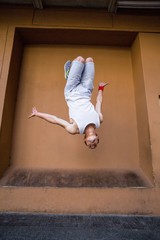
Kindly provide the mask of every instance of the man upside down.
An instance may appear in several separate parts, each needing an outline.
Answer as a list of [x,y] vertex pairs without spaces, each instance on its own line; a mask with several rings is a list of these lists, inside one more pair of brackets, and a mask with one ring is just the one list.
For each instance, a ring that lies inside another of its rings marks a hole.
[[75,60],[71,61],[67,61],[64,67],[65,71],[66,85],[64,91],[65,99],[69,109],[69,114],[70,120],[69,122],[60,118],[56,116],[45,113],[40,112],[34,107],[31,114],[30,114],[29,118],[34,117],[38,117],[43,119],[49,122],[60,126],[64,128],[68,133],[73,134],[84,134],[84,141],[87,147],[91,149],[96,148],[99,142],[99,138],[96,132],[96,129],[99,128],[103,120],[103,116],[101,110],[103,94],[104,87],[109,83],[102,83],[104,82],[99,83],[98,91],[95,108],[91,102],[91,98],[93,89],[94,77],[95,72],[93,59],[90,57],[85,59],[79,55]]

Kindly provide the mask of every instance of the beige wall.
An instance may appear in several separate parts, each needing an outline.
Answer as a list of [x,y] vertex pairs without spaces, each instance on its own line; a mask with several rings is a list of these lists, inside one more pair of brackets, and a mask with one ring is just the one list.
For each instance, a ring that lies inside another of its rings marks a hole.
[[[131,60],[130,49],[121,48],[74,46],[65,45],[63,46],[57,45],[35,46],[25,46],[22,64],[16,112],[13,139],[13,145],[11,155],[11,161],[14,166],[19,167],[44,168],[53,169],[101,169],[133,169],[138,167],[138,152],[136,120],[133,84]],[[95,102],[97,91],[98,81],[110,82],[110,85],[105,89],[103,105],[104,122],[98,131],[100,138],[100,145],[93,151],[88,149],[83,142],[83,135],[77,135],[73,136],[66,133],[62,128],[48,124],[39,119],[34,119],[28,120],[27,117],[34,105],[41,111],[57,115],[68,120],[68,110],[64,98],[64,90],[65,82],[63,68],[64,63],[68,59],[74,59],[77,55],[81,55],[85,57],[90,56],[94,57],[96,70],[95,81],[95,89],[93,97],[93,104]],[[130,152],[134,153],[131,156]]]
[[160,167],[159,163],[160,155],[160,147],[159,149],[160,141],[160,105],[159,101],[160,89],[160,70],[159,66],[160,58],[160,34],[148,34],[142,33],[140,36],[140,41],[142,52],[143,70],[145,82],[146,96],[148,112],[148,116],[150,129],[150,138],[152,151],[153,167],[155,179],[156,186],[160,186]]
[[[139,175],[149,183],[152,188],[136,189],[129,188],[105,189],[69,189],[25,188],[0,187],[0,211],[32,211],[92,213],[127,213],[160,214],[159,207],[159,171],[160,167],[159,160],[160,153],[159,148],[160,139],[159,130],[160,123],[159,112],[159,96],[160,92],[159,79],[160,72],[159,67],[160,25],[159,16],[123,16],[108,14],[104,11],[95,12],[90,10],[83,13],[77,11],[57,9],[53,10],[35,11],[31,9],[0,9],[0,116],[1,128],[0,139],[1,175],[9,165],[13,168],[56,169],[71,169],[84,170],[88,169],[125,170],[131,170]],[[63,74],[63,64],[68,58],[72,59],[81,53],[84,57],[91,56],[95,59],[96,66],[95,89],[93,96],[93,102],[95,102],[97,81],[109,81],[110,85],[105,89],[103,109],[105,121],[98,131],[100,138],[100,146],[94,151],[88,150],[82,142],[82,136],[70,136],[57,126],[53,126],[39,119],[26,119],[33,104],[40,110],[55,114],[61,117],[68,118],[68,113],[63,94],[65,80]],[[14,40],[14,32],[16,27],[25,27],[24,32],[27,32],[27,28],[61,28],[93,30],[134,31],[138,34],[131,46],[119,46],[118,39],[111,38],[117,46],[102,46],[97,42],[97,46],[73,45],[38,45],[34,36],[35,44],[23,46],[23,38]],[[21,62],[22,49],[23,57]],[[75,15],[79,17],[75,20]]]
[[139,153],[139,157],[140,167],[146,174],[152,178],[153,178],[152,158],[151,153],[151,146],[149,129],[148,118],[147,106],[146,99],[145,82],[143,69],[143,65],[141,47],[140,43],[141,37],[139,34],[134,42],[131,49],[132,59],[133,73],[134,83],[135,99],[136,107],[137,127],[138,137]]

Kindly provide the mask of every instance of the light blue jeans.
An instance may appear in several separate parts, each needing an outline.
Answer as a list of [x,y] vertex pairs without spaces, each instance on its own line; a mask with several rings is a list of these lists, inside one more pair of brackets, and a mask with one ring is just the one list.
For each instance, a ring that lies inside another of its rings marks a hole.
[[69,93],[74,92],[80,92],[78,93],[82,96],[91,96],[94,86],[94,74],[95,76],[94,62],[89,62],[83,63],[79,61],[75,60],[74,60],[71,67],[64,91],[66,99],[69,95]]

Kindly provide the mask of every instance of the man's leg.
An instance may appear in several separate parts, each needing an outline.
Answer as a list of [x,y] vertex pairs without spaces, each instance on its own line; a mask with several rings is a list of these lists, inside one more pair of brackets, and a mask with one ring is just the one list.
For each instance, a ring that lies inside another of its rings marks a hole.
[[90,91],[91,93],[93,89],[94,77],[95,74],[94,63],[93,59],[90,57],[86,59],[86,61],[84,71],[81,79],[81,83],[83,86],[84,87]]
[[80,84],[81,80],[81,78],[84,67],[85,59],[80,56],[78,57],[74,60],[73,60],[70,71],[68,77],[65,88],[65,93],[70,92],[76,87]]

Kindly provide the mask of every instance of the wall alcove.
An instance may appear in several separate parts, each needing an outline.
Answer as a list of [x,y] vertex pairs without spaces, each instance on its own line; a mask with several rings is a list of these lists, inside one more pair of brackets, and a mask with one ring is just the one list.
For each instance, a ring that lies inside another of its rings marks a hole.
[[[10,186],[33,186],[70,187],[149,187],[153,186],[152,164],[146,103],[139,40],[137,32],[125,31],[117,31],[70,29],[32,28],[16,27],[15,32],[6,91],[1,130],[0,148],[3,165],[0,184]],[[28,120],[28,116],[33,105],[37,107],[39,111],[51,113],[68,120],[68,111],[63,94],[65,82],[63,68],[65,61],[74,59],[78,54],[86,58],[90,56],[94,58],[96,70],[94,91],[92,100],[94,104],[96,96],[96,87],[99,81],[109,81],[110,85],[104,91],[103,111],[105,120],[98,132],[101,142],[96,150],[88,150],[83,143],[83,137],[79,135],[75,136],[68,135],[64,130],[35,118]]]

